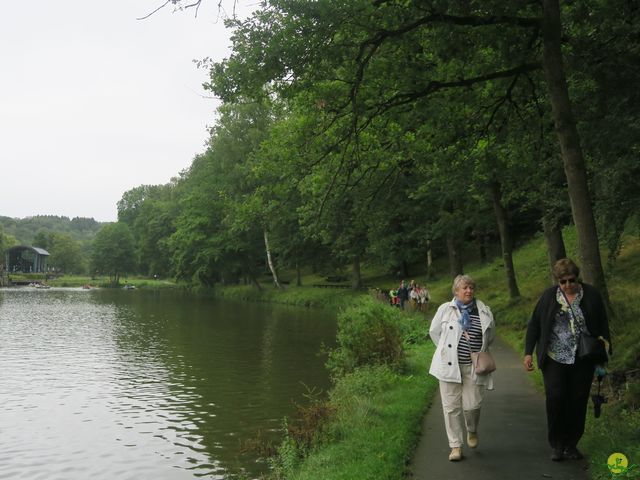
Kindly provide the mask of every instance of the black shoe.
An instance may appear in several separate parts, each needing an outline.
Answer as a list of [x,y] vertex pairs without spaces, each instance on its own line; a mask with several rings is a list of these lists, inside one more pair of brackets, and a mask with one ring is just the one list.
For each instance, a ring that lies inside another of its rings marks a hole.
[[552,461],[554,461],[558,462],[564,460],[564,453],[562,449],[560,448],[554,448],[552,451],[551,457],[550,457]]
[[584,458],[584,455],[575,447],[567,447],[564,451],[564,457],[568,459],[575,460],[580,460]]

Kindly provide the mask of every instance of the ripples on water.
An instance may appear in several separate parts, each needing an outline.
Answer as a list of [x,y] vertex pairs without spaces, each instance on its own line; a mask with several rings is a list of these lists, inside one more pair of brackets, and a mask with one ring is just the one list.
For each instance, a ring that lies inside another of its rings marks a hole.
[[257,311],[255,306],[225,306],[188,297],[171,297],[145,292],[10,289],[0,292],[0,479],[43,479],[175,480],[200,477],[214,479],[229,478],[230,472],[241,470],[254,478],[267,467],[240,451],[240,441],[253,437],[259,430],[273,434],[305,390],[299,382],[326,387],[326,374],[316,353],[321,342],[330,343],[336,324],[326,319],[308,323],[300,312],[281,315]]

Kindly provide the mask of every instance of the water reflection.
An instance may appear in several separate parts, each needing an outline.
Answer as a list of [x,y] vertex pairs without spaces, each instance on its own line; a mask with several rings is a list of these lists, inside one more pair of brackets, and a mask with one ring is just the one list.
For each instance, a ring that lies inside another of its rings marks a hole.
[[293,402],[301,400],[306,385],[327,387],[327,374],[317,353],[321,342],[332,343],[336,323],[322,312],[222,303],[174,292],[51,290],[46,291],[6,290],[0,306],[0,414],[0,478],[72,478],[137,479],[228,478],[229,472],[243,470],[253,478],[267,468],[250,454],[241,452],[240,443],[260,430],[276,437],[283,417],[293,411]]

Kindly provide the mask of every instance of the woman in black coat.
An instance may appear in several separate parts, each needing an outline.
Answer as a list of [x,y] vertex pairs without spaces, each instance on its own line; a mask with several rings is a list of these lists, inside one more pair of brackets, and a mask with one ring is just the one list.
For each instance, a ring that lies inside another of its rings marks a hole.
[[595,287],[579,281],[579,269],[571,259],[561,259],[553,266],[553,274],[558,284],[546,290],[540,298],[527,325],[524,364],[527,371],[533,371],[533,353],[535,348],[538,366],[542,371],[545,386],[548,439],[552,449],[551,460],[556,461],[584,458],[576,447],[583,434],[588,400],[595,367],[594,361],[580,359],[576,354],[581,335],[588,334],[603,341],[611,354],[609,326],[606,310],[602,297]]

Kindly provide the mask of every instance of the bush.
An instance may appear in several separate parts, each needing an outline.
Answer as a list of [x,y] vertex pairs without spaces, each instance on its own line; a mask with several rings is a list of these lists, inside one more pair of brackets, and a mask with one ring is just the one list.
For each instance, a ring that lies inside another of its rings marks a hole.
[[338,378],[349,372],[353,372],[357,367],[367,365],[387,365],[396,371],[400,371],[404,365],[405,355],[403,344],[401,312],[386,305],[367,298],[356,306],[351,307],[339,314],[338,319],[337,347],[329,352],[327,367],[334,379]]

